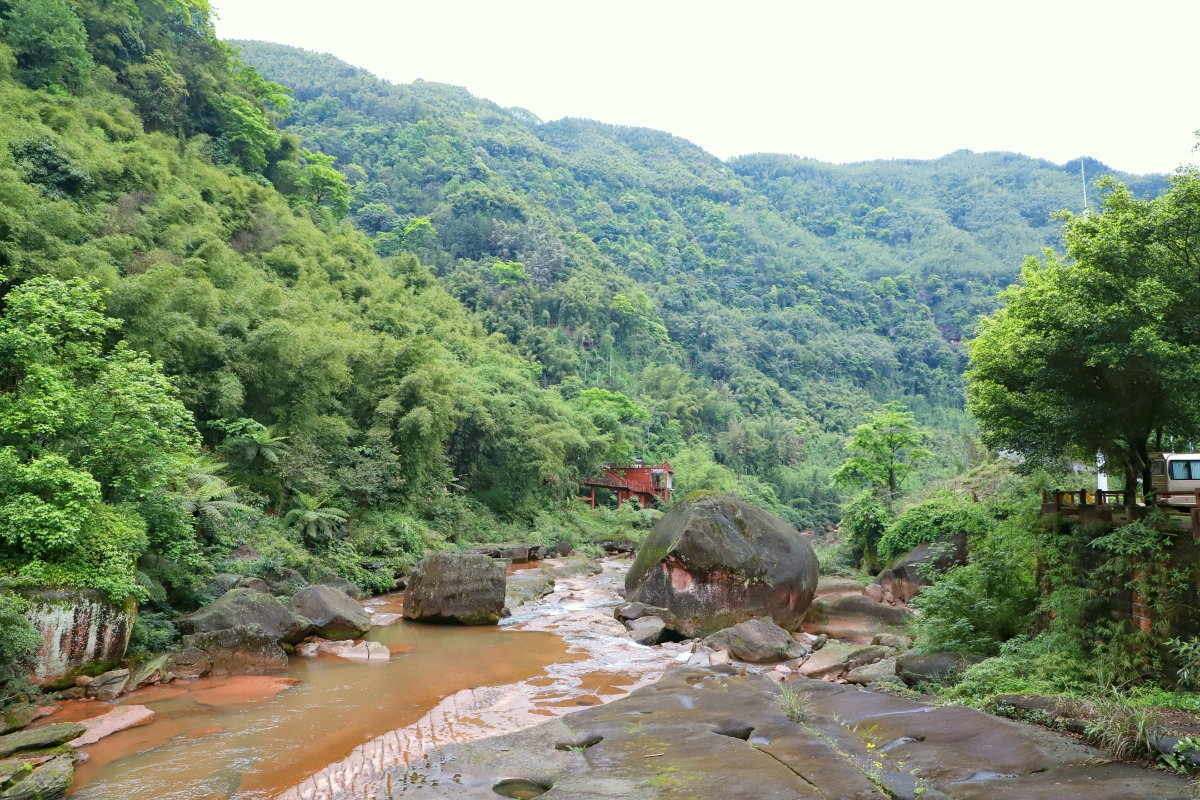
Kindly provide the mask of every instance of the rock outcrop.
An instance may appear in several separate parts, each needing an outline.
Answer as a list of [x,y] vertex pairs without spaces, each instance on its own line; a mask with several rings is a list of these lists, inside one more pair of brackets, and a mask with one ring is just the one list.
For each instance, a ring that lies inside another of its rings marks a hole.
[[879,586],[879,601],[890,595],[894,602],[908,603],[918,594],[922,587],[930,584],[929,573],[942,572],[954,565],[965,565],[968,559],[966,534],[958,534],[947,539],[930,544],[922,544],[900,557],[887,569],[880,572],[873,585]]
[[196,679],[209,674],[212,668],[212,661],[206,653],[194,647],[186,647],[171,654],[169,661],[169,669],[176,677],[184,679]]
[[879,633],[900,633],[911,618],[911,612],[904,608],[876,602],[862,594],[837,597],[833,600],[819,600],[813,603],[803,624],[803,630],[812,634],[825,634],[831,638],[862,644],[869,643]]
[[817,556],[800,534],[778,517],[727,496],[709,494],[687,498],[660,519],[637,553],[636,559],[625,580],[626,600],[668,608],[676,618],[674,629],[685,636],[706,636],[750,619],[769,616],[785,629],[796,630],[805,616],[818,584]]
[[754,663],[766,663],[782,661],[794,658],[802,654],[803,648],[795,641],[790,633],[768,619],[746,621],[711,635],[703,641],[704,645],[717,650],[725,650],[739,660]]
[[295,594],[286,606],[288,610],[311,621],[318,635],[327,639],[352,639],[360,637],[371,628],[371,619],[365,609],[347,594],[331,586],[321,584],[303,589]]
[[29,589],[19,592],[31,604],[26,616],[45,641],[36,656],[34,678],[38,683],[50,684],[61,678],[67,677],[83,666],[95,663],[115,665],[125,654],[137,615],[137,601],[131,598],[115,606],[94,590],[76,589]]
[[288,664],[287,655],[279,643],[279,637],[267,632],[257,623],[185,635],[182,642],[185,649],[193,648],[203,652],[210,662],[212,672],[218,674],[262,674],[268,672],[286,670]]
[[952,652],[926,653],[910,653],[901,654],[896,660],[895,674],[908,685],[912,686],[924,681],[943,681],[958,672],[965,671],[970,665],[982,661],[980,657]]
[[358,586],[349,580],[333,573],[324,576],[319,580],[318,584],[332,587],[344,593],[355,600],[362,598],[362,593]]
[[466,624],[495,624],[500,620],[505,601],[506,577],[504,563],[481,554],[460,554],[440,552],[429,554],[416,565],[412,571],[404,594],[404,615],[406,619],[429,621],[454,621]]
[[184,635],[212,632],[255,624],[270,636],[293,644],[300,641],[312,632],[311,621],[294,613],[287,608],[274,596],[244,588],[235,588],[201,609],[179,620],[177,626]]
[[120,669],[107,672],[95,677],[85,685],[85,693],[87,697],[106,702],[110,702],[116,699],[124,690],[130,679],[130,669]]

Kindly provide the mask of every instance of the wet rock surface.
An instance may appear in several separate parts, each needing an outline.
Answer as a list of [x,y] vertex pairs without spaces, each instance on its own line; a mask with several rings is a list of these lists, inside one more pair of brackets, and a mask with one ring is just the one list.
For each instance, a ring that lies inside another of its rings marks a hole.
[[288,609],[273,596],[245,588],[235,588],[193,613],[179,620],[177,625],[182,634],[193,634],[208,633],[251,625],[256,625],[273,638],[294,643],[300,641],[312,631],[312,622],[297,615]]
[[283,796],[311,800],[413,796],[493,799],[518,784],[551,798],[689,798],[723,800],[794,798],[861,800],[891,796],[977,800],[985,798],[1185,798],[1186,779],[1125,764],[1105,762],[1101,752],[1050,731],[1005,720],[965,707],[934,708],[885,694],[820,682],[798,681],[791,686],[806,698],[803,725],[786,718],[778,707],[776,683],[763,676],[739,676],[731,667],[708,669],[672,669],[656,683],[606,705],[583,710],[525,730],[476,742],[457,744],[428,743],[421,753],[363,781],[364,771],[326,772]]
[[72,755],[63,753],[43,759],[23,760],[23,763],[12,765],[20,768],[9,771],[0,764],[0,800],[60,800],[65,797],[74,777],[74,764]]
[[0,734],[5,734],[25,727],[42,715],[38,707],[28,703],[17,703],[0,710]]
[[731,655],[740,660],[753,663],[763,663],[783,661],[794,658],[802,654],[803,648],[793,639],[791,634],[769,620],[750,620],[716,633],[706,638],[703,643],[710,648],[729,651]]
[[216,674],[261,674],[269,672],[286,670],[288,665],[287,655],[280,645],[277,636],[267,632],[255,622],[251,624],[198,633],[184,636],[182,642],[185,650],[193,648],[202,652],[211,664],[211,671]]
[[404,615],[406,619],[433,621],[453,621],[472,625],[495,624],[500,620],[505,601],[505,568],[503,563],[482,554],[431,553],[419,562],[411,573],[404,596]]
[[783,628],[794,631],[803,619],[818,585],[818,565],[813,549],[797,531],[778,517],[724,495],[705,495],[679,504],[658,521],[638,552],[626,579],[626,600],[668,608],[677,619],[673,629],[685,636],[705,636],[750,619],[768,616]]
[[287,609],[298,616],[310,620],[317,634],[327,639],[351,639],[360,637],[371,628],[371,619],[365,609],[346,593],[332,586],[322,584],[303,589],[295,594],[287,604]]
[[35,657],[35,680],[40,683],[48,683],[60,677],[68,676],[81,667],[94,663],[116,665],[125,654],[137,615],[137,601],[132,598],[116,606],[95,590],[57,589],[24,589],[19,592],[31,605],[26,615],[45,642]]
[[6,758],[18,752],[55,747],[78,737],[87,730],[82,723],[64,722],[21,731],[0,737],[0,758]]
[[648,645],[656,643],[659,639],[666,627],[664,620],[656,616],[642,616],[626,623],[631,639],[639,644]]
[[120,669],[103,673],[95,677],[85,685],[85,693],[87,697],[107,702],[114,700],[123,692],[130,679],[130,669]]
[[85,720],[82,724],[86,727],[86,731],[68,742],[73,747],[84,747],[121,730],[148,724],[154,719],[154,712],[142,705],[120,705],[102,715]]
[[911,612],[902,607],[897,607],[874,601],[863,594],[839,596],[831,600],[818,600],[813,603],[804,621],[803,630],[813,634],[825,634],[831,638],[865,644],[881,633],[894,633],[899,634],[912,617]]
[[168,664],[170,669],[177,677],[185,679],[196,679],[209,674],[212,668],[212,661],[205,652],[195,647],[185,647],[171,654]]

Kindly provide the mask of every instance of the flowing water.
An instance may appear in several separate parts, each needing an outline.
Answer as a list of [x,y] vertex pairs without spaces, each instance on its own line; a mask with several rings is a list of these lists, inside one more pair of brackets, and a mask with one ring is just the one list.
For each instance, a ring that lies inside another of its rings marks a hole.
[[[367,638],[386,644],[394,655],[386,664],[369,664],[325,654],[315,659],[292,658],[287,674],[278,676],[233,676],[174,683],[135,692],[119,702],[147,705],[157,715],[149,725],[120,732],[86,748],[90,760],[78,766],[71,796],[80,800],[132,800],[139,797],[178,800],[245,800],[329,797],[333,786],[345,789],[368,786],[387,766],[416,757],[432,745],[471,740],[532,725],[547,718],[613,699],[657,678],[669,664],[671,653],[632,644],[610,614],[625,564],[606,561],[606,572],[596,577],[559,579],[556,592],[536,604],[523,606],[499,628],[398,623],[373,629]],[[98,702],[64,702],[61,710],[41,724],[98,715],[111,707]],[[369,602],[384,612],[388,597]]]

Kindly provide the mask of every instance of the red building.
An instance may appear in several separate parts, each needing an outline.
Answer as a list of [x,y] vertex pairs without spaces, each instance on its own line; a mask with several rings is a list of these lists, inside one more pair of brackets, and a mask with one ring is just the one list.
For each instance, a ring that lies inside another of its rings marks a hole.
[[633,465],[625,466],[604,465],[602,476],[584,478],[583,485],[591,488],[590,501],[594,509],[596,500],[595,492],[597,487],[610,489],[617,495],[618,509],[625,500],[638,499],[645,508],[659,503],[669,503],[672,490],[672,479],[673,469],[667,461],[660,465],[649,465],[639,462]]

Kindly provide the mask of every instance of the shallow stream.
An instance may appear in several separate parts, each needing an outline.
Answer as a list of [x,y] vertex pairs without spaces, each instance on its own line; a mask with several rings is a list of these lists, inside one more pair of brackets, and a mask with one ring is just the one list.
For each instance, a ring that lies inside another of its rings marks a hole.
[[[78,766],[71,796],[83,800],[132,800],[139,797],[172,800],[257,800],[264,797],[327,797],[328,775],[353,773],[356,783],[370,783],[376,771],[363,767],[363,753],[374,753],[371,764],[383,767],[387,760],[406,760],[430,742],[467,741],[528,726],[562,713],[614,699],[658,677],[669,663],[670,654],[632,644],[610,614],[626,564],[610,561],[600,576],[560,579],[555,593],[535,604],[523,606],[501,627],[466,627],[399,622],[373,629],[367,638],[386,644],[394,655],[386,664],[369,664],[326,655],[313,659],[292,657],[287,674],[208,678],[145,689],[121,698],[119,702],[145,705],[157,714],[149,725],[122,731],[86,748],[90,760]],[[110,709],[106,703],[63,702],[61,710],[41,724],[98,715]],[[370,603],[385,612],[388,598],[375,598]]]

